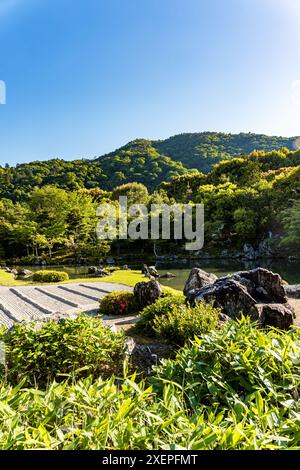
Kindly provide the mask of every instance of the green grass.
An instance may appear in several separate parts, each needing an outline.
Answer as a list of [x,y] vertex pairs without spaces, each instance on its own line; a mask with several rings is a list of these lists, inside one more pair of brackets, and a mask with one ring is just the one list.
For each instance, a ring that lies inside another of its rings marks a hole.
[[0,285],[3,286],[8,286],[6,287],[25,285],[30,284],[30,282],[18,280],[15,280],[12,274],[6,272],[1,269],[0,270]]
[[[60,284],[64,283],[84,282],[100,282],[117,283],[132,287],[136,284],[136,283],[149,280],[145,276],[138,271],[130,270],[117,270],[110,275],[106,277],[102,278],[92,277],[81,277],[70,279],[67,281],[57,283]],[[41,284],[30,280],[15,280],[11,274],[4,271],[0,269],[0,285],[7,286],[36,285]],[[54,283],[48,283],[53,285]],[[46,283],[42,283],[45,285]]]
[[[58,284],[77,283],[88,282],[94,282],[115,283],[122,284],[133,288],[135,284],[139,282],[144,282],[149,280],[138,270],[121,270],[117,270],[110,275],[106,277],[101,278],[93,277],[81,277],[70,279],[67,281],[56,283],[42,283],[44,285],[49,284],[53,285]],[[0,285],[9,287],[14,286],[36,285],[40,285],[41,283],[31,281],[32,280],[15,280],[11,274],[0,270]],[[163,287],[164,291],[174,292],[176,290],[169,287]]]

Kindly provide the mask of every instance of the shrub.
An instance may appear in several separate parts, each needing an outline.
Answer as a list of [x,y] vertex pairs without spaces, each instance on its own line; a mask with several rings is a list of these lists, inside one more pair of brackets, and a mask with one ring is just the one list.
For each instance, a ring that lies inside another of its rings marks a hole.
[[103,315],[127,315],[136,313],[138,310],[138,306],[135,300],[132,292],[121,291],[119,292],[114,292],[107,294],[102,300],[101,298],[100,304],[99,313]]
[[155,317],[161,317],[168,314],[172,312],[177,308],[181,307],[184,303],[185,297],[181,292],[173,291],[165,291],[162,296],[158,299],[152,304],[143,309],[139,316],[138,320],[135,327],[138,332],[146,335],[153,336],[156,334],[154,328],[154,321]]
[[[112,376],[109,380],[91,376],[75,381],[52,382],[43,390],[23,387],[26,376],[16,387],[0,382],[0,450],[42,449],[61,450],[161,450],[222,450],[299,449],[300,445],[299,384],[300,331],[279,332],[275,330],[264,331],[257,329],[249,319],[238,322],[229,322],[224,329],[203,334],[191,345],[180,350],[175,360],[163,361],[149,381],[138,381],[135,373],[132,377],[123,376],[121,381]],[[32,362],[32,353],[37,354],[39,350],[30,343],[28,348],[19,350],[17,357],[25,355]],[[94,318],[90,326],[98,334]],[[88,343],[89,348],[93,348],[93,343]],[[75,348],[79,340],[77,336]]]
[[39,270],[41,271],[36,271],[33,275],[33,281],[38,282],[60,282],[65,281],[69,279],[69,277],[68,273],[61,271]]
[[17,324],[4,335],[6,350],[6,360],[7,378],[12,383],[17,383],[22,377],[26,377],[26,384],[45,386],[51,379],[60,380],[67,375],[76,378],[92,375],[94,377],[107,376],[120,371],[124,356],[124,335],[120,333],[114,334],[109,328],[105,327],[100,319],[80,315],[74,319],[64,319],[57,322],[51,321],[44,323],[38,330],[35,324]]
[[173,308],[169,313],[162,315],[156,315],[153,320],[153,328],[157,335],[162,338],[179,345],[183,345],[187,340],[192,339],[197,335],[200,335],[209,331],[217,327],[220,310],[214,308],[209,304],[202,303],[192,307],[188,305],[180,305]]
[[182,387],[189,406],[196,409],[201,404],[214,407],[215,412],[221,411],[225,407],[235,410],[239,418],[242,418],[246,406],[254,400],[261,415],[267,414],[273,406],[280,407],[272,419],[276,421],[281,413],[280,408],[298,409],[299,405],[298,399],[300,390],[300,331],[294,331],[284,332],[271,329],[265,332],[252,323],[249,318],[243,318],[238,322],[231,321],[222,329],[214,330],[195,339],[193,345],[184,348],[179,351],[175,360],[163,360],[161,365],[155,371],[156,376],[154,380],[156,389],[162,391],[164,381],[172,381]]

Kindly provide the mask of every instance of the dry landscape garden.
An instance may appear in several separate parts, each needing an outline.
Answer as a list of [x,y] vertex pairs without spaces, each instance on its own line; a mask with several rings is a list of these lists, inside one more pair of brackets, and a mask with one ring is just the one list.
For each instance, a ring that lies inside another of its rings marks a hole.
[[[92,160],[34,162],[0,169],[0,450],[38,449],[67,450],[106,449],[147,450],[217,450],[300,449],[300,278],[299,274],[300,218],[300,154],[294,140],[253,134],[200,133],[179,135],[162,141],[136,140],[111,153]],[[177,240],[171,232],[171,240],[98,240],[95,233],[97,205],[107,202],[116,205],[120,195],[126,195],[131,203],[143,203],[149,207],[154,203],[205,204],[205,247],[197,253],[187,253],[184,248],[184,240]],[[223,272],[204,268],[209,263],[223,261]],[[170,263],[165,271],[159,268],[159,263]],[[273,273],[272,263],[279,267]],[[184,277],[178,274],[184,267]]]

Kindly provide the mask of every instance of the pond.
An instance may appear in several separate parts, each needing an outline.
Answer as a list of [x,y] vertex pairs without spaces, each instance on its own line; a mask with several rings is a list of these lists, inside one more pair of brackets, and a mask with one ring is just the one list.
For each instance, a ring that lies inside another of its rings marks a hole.
[[[161,275],[167,272],[173,272],[177,277],[170,279],[161,279],[162,284],[178,289],[182,289],[188,277],[190,270],[195,266],[215,274],[220,277],[237,271],[253,269],[260,266],[273,271],[279,273],[284,280],[291,284],[300,284],[300,268],[299,261],[290,262],[283,260],[279,260],[273,261],[269,260],[249,261],[240,261],[228,259],[216,260],[196,260],[184,262],[180,261],[176,262],[156,261],[148,262],[148,265],[155,265]],[[24,268],[34,271],[42,269],[64,271],[69,274],[70,279],[75,279],[79,277],[88,277],[88,266],[49,266],[45,267],[35,266],[28,266]],[[142,263],[138,262],[136,263],[126,263],[133,269],[141,269]],[[124,262],[120,264],[125,264],[125,260]]]

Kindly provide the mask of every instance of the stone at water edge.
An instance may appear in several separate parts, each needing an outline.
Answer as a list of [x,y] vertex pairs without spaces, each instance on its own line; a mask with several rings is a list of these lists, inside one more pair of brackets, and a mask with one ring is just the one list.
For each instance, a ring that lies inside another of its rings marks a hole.
[[155,267],[156,266],[149,266],[148,269],[149,274],[154,277],[157,278],[159,277],[159,274]]
[[284,286],[285,292],[288,297],[296,299],[300,299],[300,284],[296,285],[288,285]]
[[283,288],[282,279],[279,274],[273,272],[263,268],[258,268],[248,271],[244,271],[235,273],[231,278],[237,279],[241,284],[246,285],[251,295],[258,301],[268,302],[285,303],[287,300],[284,287]]
[[154,279],[153,279],[148,282],[141,282],[137,283],[134,287],[134,291],[133,291],[135,299],[140,307],[143,308],[154,303],[162,294],[162,289],[159,283]]
[[97,270],[98,270],[97,266],[91,266],[89,267],[88,268],[88,274],[96,274]]
[[214,283],[218,278],[217,276],[211,273],[208,273],[203,270],[199,268],[193,268],[190,273],[183,290],[184,294],[188,297],[189,292],[192,291],[205,287]]
[[33,272],[29,270],[23,269],[18,269],[17,271],[16,278],[21,280],[24,279],[28,279],[32,277],[33,276]]
[[[257,321],[263,326],[273,326],[282,329],[286,329],[293,324],[295,313],[292,307],[288,304],[285,290],[283,286],[281,277],[277,274],[262,268],[257,268],[253,270],[235,273],[231,276],[222,277],[207,285],[201,288],[196,288],[186,289],[195,286],[196,282],[187,283],[184,292],[189,302],[194,303],[205,301],[222,310],[223,313],[236,320],[241,317],[242,312],[246,316],[250,316],[251,320]],[[188,281],[197,279],[197,272],[195,267],[191,273]]]
[[159,276],[162,279],[169,279],[174,278],[177,276],[174,273],[168,272],[164,274]]

